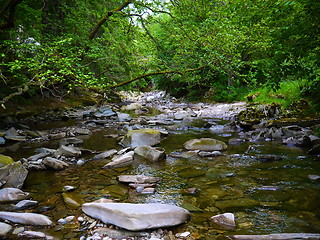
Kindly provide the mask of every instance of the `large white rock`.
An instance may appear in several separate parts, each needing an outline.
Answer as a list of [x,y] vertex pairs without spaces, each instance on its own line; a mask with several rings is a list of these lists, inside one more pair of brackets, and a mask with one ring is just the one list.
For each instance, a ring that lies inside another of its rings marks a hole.
[[2,188],[4,189],[0,189],[0,202],[4,202],[17,201],[29,198],[29,193],[23,191],[17,188]]
[[112,224],[125,229],[133,231],[137,231],[147,229],[157,228],[164,227],[168,227],[178,225],[188,220],[190,214],[187,210],[173,205],[165,204],[142,204],[120,203],[84,203],[82,207],[83,212],[92,217],[100,220],[106,223]]
[[149,146],[153,146],[159,144],[161,140],[161,134],[158,130],[150,129],[146,128],[146,129],[133,130],[129,130],[128,132],[120,142],[121,145],[125,147],[132,147],[134,148],[140,146],[145,146],[145,145]]
[[192,150],[211,151],[218,151],[225,150],[227,149],[227,145],[223,142],[216,139],[210,138],[202,138],[198,139],[192,139],[184,143],[184,148],[188,150]]
[[0,219],[5,220],[7,220],[14,223],[18,223],[28,225],[41,225],[43,226],[50,225],[53,223],[52,222],[47,216],[39,214],[33,213],[24,213],[10,212],[0,211]]

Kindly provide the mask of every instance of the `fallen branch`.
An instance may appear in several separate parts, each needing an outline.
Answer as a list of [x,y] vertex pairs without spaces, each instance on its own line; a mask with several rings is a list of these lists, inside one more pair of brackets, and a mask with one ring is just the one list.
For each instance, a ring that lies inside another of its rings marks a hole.
[[157,75],[170,74],[178,74],[182,75],[187,72],[196,71],[201,69],[207,66],[202,66],[197,68],[192,69],[188,69],[184,71],[171,70],[169,71],[162,71],[156,72],[145,74],[141,76],[134,78],[118,84],[111,86],[110,86],[105,89],[111,89],[125,85],[135,81],[141,79],[151,76]]

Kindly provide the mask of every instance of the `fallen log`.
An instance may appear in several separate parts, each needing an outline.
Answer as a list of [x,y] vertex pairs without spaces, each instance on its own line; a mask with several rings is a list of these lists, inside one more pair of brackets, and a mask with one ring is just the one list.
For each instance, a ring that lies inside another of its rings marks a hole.
[[227,239],[238,240],[295,240],[302,239],[315,240],[319,240],[320,238],[320,233],[281,233],[279,234],[259,235],[233,235],[227,236],[226,235]]

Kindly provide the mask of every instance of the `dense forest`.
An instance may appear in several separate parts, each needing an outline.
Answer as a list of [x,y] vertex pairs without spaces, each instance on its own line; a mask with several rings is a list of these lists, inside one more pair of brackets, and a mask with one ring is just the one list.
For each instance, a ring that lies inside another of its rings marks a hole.
[[[27,98],[45,92],[53,96],[62,97],[78,88],[92,88],[105,90],[116,88],[142,90],[152,87],[166,90],[174,96],[187,98],[191,100],[226,101],[243,100],[247,94],[266,92],[281,100],[287,93],[292,99],[305,98],[314,104],[320,103],[320,2],[312,0],[216,0],[155,0],[151,1],[127,0],[111,0],[107,1],[91,0],[82,1],[68,0],[0,0],[0,60],[0,103],[4,106],[7,101],[17,98]],[[284,93],[276,92],[282,88]]]

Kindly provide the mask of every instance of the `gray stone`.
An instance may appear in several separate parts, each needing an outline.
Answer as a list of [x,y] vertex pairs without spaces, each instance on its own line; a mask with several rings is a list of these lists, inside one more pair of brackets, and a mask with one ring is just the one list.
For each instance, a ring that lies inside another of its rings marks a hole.
[[69,138],[65,138],[60,140],[60,146],[62,145],[66,146],[69,145],[73,144],[71,145],[75,145],[77,146],[83,144],[84,141],[81,139],[75,137],[71,137]]
[[88,215],[92,217],[100,220],[106,223],[113,224],[119,227],[129,230],[133,231],[137,231],[147,229],[166,227],[178,225],[187,221],[190,215],[189,211],[185,209],[172,205],[166,204],[141,204],[119,203],[87,203],[82,205],[82,210]]
[[76,133],[80,135],[90,135],[91,133],[92,132],[88,129],[80,128],[76,128],[75,130],[75,134]]
[[99,108],[98,112],[97,112],[93,115],[98,118],[108,118],[112,116],[115,116],[116,114],[112,109],[108,107],[105,107],[100,109]]
[[54,133],[49,135],[48,137],[53,140],[61,139],[62,138],[66,137],[66,132],[61,132],[59,133]]
[[131,103],[131,104],[124,106],[121,107],[121,110],[127,111],[141,109],[142,107],[142,105],[138,103]]
[[17,201],[29,198],[29,193],[23,191],[17,188],[8,188],[10,187],[6,188],[0,189],[0,202],[6,202]]
[[112,161],[104,166],[103,168],[116,168],[125,166],[129,165],[133,163],[133,159],[134,151],[131,151],[122,155],[118,155],[113,158],[112,157]]
[[201,151],[197,154],[201,157],[215,157],[220,156],[223,154],[219,151],[213,151],[211,152]]
[[132,117],[131,119],[130,114],[126,113],[124,113],[118,112],[117,115],[120,122],[128,122],[132,120]]
[[18,234],[19,237],[23,237],[31,239],[47,239],[47,238],[46,234],[42,232],[32,231],[28,230],[30,231],[24,231]]
[[153,146],[159,144],[161,140],[161,134],[158,130],[150,129],[141,129],[139,130],[129,130],[128,132],[120,142],[121,145],[125,147],[131,147],[135,148],[135,147],[148,145],[149,146]]
[[35,206],[38,204],[38,201],[28,200],[23,200],[19,202],[14,206],[19,209],[23,209]]
[[55,158],[50,157],[46,157],[43,161],[43,164],[48,168],[55,170],[62,170],[68,167],[69,165],[63,161],[60,160]]
[[156,162],[162,160],[166,158],[166,154],[164,149],[162,148],[156,148],[149,146],[140,146],[136,148],[135,147],[134,153],[143,158],[152,162]]
[[0,137],[0,145],[4,145],[6,141],[5,140],[3,137]]
[[14,162],[16,163],[12,163],[4,167],[0,168],[0,180],[6,182],[3,186],[3,187],[7,187],[20,188],[22,187],[26,178],[28,174],[28,173],[27,169],[18,162]]
[[50,225],[53,223],[52,222],[48,217],[41,214],[31,213],[24,213],[8,212],[0,211],[0,219],[5,220],[7,220],[14,223],[18,223],[28,225],[41,225],[43,226]]
[[210,218],[210,219],[214,224],[215,225],[224,229],[229,229],[227,230],[234,229],[236,226],[234,216],[234,214],[230,213],[226,213],[222,214],[216,215]]
[[57,151],[56,151],[54,155],[57,157],[58,156],[75,157],[77,157],[81,155],[81,151],[77,148],[73,146],[68,146],[62,145],[62,147],[61,145]]
[[6,237],[12,230],[12,226],[8,224],[1,222],[0,223],[0,237]]
[[211,151],[218,151],[225,150],[227,149],[227,145],[223,142],[215,139],[209,138],[203,138],[199,139],[192,139],[184,143],[184,148],[188,150],[192,150]]
[[35,155],[31,156],[26,159],[29,161],[37,161],[37,160],[48,156],[52,153],[45,152],[47,153],[39,153]]
[[92,158],[94,160],[96,160],[108,158],[112,156],[117,153],[117,150],[113,149],[106,151],[97,155]]
[[154,177],[142,175],[120,175],[118,178],[118,179],[120,182],[129,183],[143,184],[146,183],[156,183],[160,181],[162,179],[158,177]]

